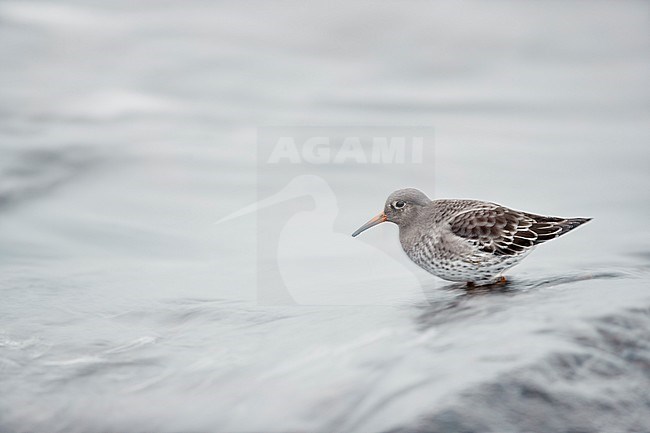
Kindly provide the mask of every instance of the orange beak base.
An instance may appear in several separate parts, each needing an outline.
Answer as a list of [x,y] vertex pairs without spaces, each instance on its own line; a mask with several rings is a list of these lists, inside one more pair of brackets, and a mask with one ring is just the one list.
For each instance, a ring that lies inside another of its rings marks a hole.
[[383,212],[381,213],[370,220],[358,229],[351,235],[355,237],[364,231],[374,226],[384,222],[387,220],[387,217]]

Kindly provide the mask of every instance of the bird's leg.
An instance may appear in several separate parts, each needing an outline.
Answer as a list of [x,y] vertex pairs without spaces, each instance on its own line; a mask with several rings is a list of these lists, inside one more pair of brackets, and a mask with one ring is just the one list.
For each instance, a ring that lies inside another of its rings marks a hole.
[[466,283],[466,288],[469,289],[473,289],[478,287],[489,286],[496,286],[505,285],[508,281],[506,277],[504,276],[500,276],[499,279],[494,282],[483,285],[478,285],[475,283],[470,281]]

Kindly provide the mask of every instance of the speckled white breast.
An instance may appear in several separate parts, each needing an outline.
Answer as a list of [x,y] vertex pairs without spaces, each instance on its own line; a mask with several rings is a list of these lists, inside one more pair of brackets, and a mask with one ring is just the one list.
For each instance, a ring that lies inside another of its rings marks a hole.
[[467,245],[467,254],[457,254],[457,245],[450,249],[436,240],[440,239],[430,236],[426,236],[409,248],[404,250],[412,261],[430,273],[446,280],[460,282],[472,282],[476,284],[490,284],[498,281],[504,271],[516,265],[527,256],[530,251],[514,256],[505,255],[499,256],[480,252],[472,249],[471,245]]

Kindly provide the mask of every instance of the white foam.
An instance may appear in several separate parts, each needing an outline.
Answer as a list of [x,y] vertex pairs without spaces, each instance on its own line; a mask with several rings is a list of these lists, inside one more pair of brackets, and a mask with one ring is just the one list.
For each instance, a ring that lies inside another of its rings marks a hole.
[[0,14],[3,18],[13,22],[38,25],[71,28],[95,28],[107,24],[106,16],[86,9],[75,6],[38,2],[25,2],[11,1],[0,3]]
[[180,111],[182,107],[177,102],[157,96],[123,89],[107,89],[85,95],[75,99],[60,109],[65,115],[70,117],[97,120],[105,120],[129,115],[140,114],[151,114],[168,113]]

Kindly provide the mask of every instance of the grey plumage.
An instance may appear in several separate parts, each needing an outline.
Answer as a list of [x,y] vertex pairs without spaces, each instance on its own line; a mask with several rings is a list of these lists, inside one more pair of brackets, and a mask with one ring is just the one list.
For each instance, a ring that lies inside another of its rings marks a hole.
[[429,272],[446,280],[467,282],[478,285],[491,284],[499,281],[503,272],[521,261],[539,244],[560,236],[590,220],[590,218],[563,218],[538,215],[514,210],[494,203],[474,200],[431,200],[423,193],[414,189],[404,189],[392,193],[387,200],[383,212],[358,230],[352,236],[383,221],[395,222],[399,227],[399,236],[402,247],[411,260]]

